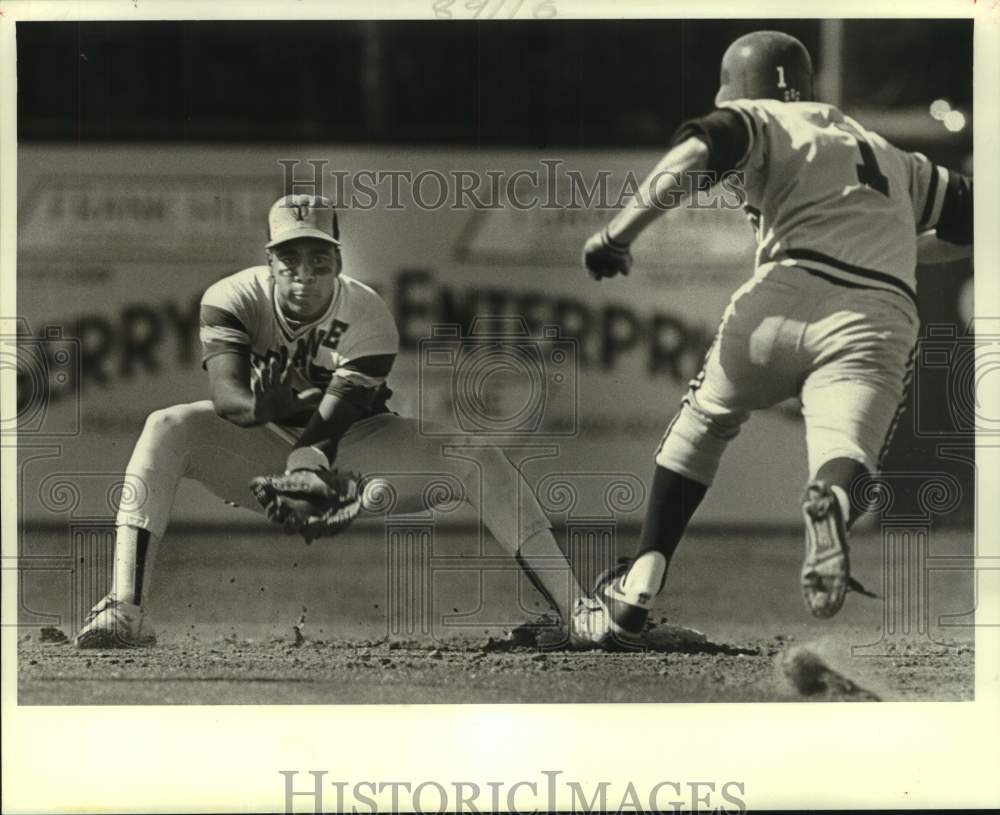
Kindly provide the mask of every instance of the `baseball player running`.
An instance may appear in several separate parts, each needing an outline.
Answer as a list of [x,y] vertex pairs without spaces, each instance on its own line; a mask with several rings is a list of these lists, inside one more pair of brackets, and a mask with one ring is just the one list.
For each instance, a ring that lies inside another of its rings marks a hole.
[[[384,511],[388,489],[399,512],[416,512],[456,497],[428,486],[443,475],[463,484],[462,499],[472,505],[495,538],[514,557],[568,629],[576,602],[592,607],[567,636],[574,646],[594,645],[608,628],[604,612],[580,589],[551,532],[549,522],[520,473],[499,449],[464,435],[430,440],[420,434],[417,421],[399,417],[386,407],[391,392],[385,383],[398,349],[398,333],[389,308],[374,290],[342,272],[337,214],[325,198],[286,195],[270,208],[267,265],[244,269],[211,285],[202,298],[200,335],[212,399],[156,410],[147,420],[127,466],[118,514],[113,584],[110,593],[95,606],[75,641],[79,647],[103,647],[140,642],[144,604],[157,545],[164,535],[177,487],[182,478],[192,478],[235,507],[252,504],[249,487],[252,477],[284,470],[288,474],[254,480],[254,490],[268,516],[309,538],[342,530],[358,510]],[[414,473],[427,481],[414,487]],[[360,482],[348,474],[362,473]]]
[[752,412],[796,396],[801,399],[806,431],[809,476],[802,501],[806,545],[801,584],[807,606],[817,618],[837,614],[849,589],[861,589],[849,571],[847,531],[863,508],[851,502],[851,485],[858,477],[877,470],[904,401],[918,328],[915,263],[955,259],[972,254],[973,182],[914,153],[899,150],[834,107],[813,100],[811,59],[799,40],[779,32],[759,31],[737,39],[724,54],[715,110],[680,126],[668,151],[633,201],[585,244],[582,262],[595,280],[630,272],[630,244],[662,213],[683,202],[705,176],[716,181],[731,170],[742,174],[743,204],[758,243],[753,277],[733,294],[705,362],[659,444],[648,506],[635,557],[599,580],[596,593],[619,635],[630,635],[642,630],[655,597],[663,588],[670,560],[688,523],[712,483],[723,452]]

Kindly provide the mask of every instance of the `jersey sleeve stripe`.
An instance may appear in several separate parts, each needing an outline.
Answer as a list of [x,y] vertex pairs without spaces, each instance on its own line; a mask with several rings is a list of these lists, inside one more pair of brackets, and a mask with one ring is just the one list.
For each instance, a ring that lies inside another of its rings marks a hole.
[[370,377],[384,378],[388,376],[395,361],[395,354],[382,354],[378,355],[370,355],[356,358],[351,360],[340,367],[339,371],[354,371]]
[[349,383],[364,388],[378,388],[384,381],[384,377],[373,377],[348,368],[338,368],[334,378],[339,380],[343,383]]
[[936,166],[932,166],[930,181],[924,207],[920,219],[918,232],[925,229],[929,220],[933,207],[939,180]]
[[241,332],[249,338],[249,332],[240,319],[233,313],[224,309],[214,306],[202,304],[200,311],[200,322],[203,327],[222,327]]
[[218,340],[214,340],[203,343],[202,366],[204,368],[207,361],[213,357],[228,353],[235,353],[247,356],[251,356],[251,350],[249,346],[245,344],[230,341]]
[[947,171],[934,164],[931,175],[925,205],[920,219],[918,232],[929,228],[935,224],[940,216],[941,206],[947,181]]
[[946,197],[950,179],[949,172],[946,168],[938,167],[935,175],[939,180],[935,193],[933,205],[927,228],[932,224],[937,225],[942,215],[944,202]]
[[388,411],[386,403],[393,393],[383,382],[372,386],[349,379],[338,373],[333,376],[325,389],[325,393],[349,403],[362,411],[364,417]]

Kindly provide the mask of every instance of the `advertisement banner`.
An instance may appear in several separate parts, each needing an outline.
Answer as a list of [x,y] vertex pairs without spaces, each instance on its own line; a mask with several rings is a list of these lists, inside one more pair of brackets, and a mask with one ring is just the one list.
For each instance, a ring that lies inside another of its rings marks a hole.
[[[120,472],[150,410],[209,396],[198,343],[198,299],[209,284],[243,268],[264,263],[267,209],[284,190],[327,195],[338,205],[345,272],[374,287],[396,315],[402,347],[389,383],[395,394],[389,406],[401,414],[444,423],[508,446],[539,448],[522,466],[533,485],[550,476],[627,475],[648,484],[654,450],[707,349],[730,294],[751,273],[753,253],[750,227],[725,189],[661,219],[636,243],[633,274],[597,283],[580,266],[581,245],[635,189],[659,157],[652,152],[568,152],[555,157],[524,152],[341,147],[86,147],[36,145],[19,147],[18,321],[5,321],[3,344],[18,334],[30,336],[19,361],[23,512],[28,520],[53,520],[40,487],[53,472]],[[796,522],[798,491],[806,475],[801,423],[793,410],[778,409],[756,416],[732,445],[698,522],[753,524]],[[196,487],[184,487],[174,520],[234,522],[233,512]],[[640,519],[642,500],[628,511]]]

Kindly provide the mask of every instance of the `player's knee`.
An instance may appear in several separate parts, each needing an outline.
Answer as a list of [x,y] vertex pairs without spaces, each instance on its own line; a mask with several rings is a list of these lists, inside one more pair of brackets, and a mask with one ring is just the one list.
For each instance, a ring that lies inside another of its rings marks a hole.
[[151,444],[159,444],[175,441],[183,437],[186,433],[201,417],[202,411],[198,409],[196,404],[180,404],[154,411],[147,417],[142,434],[140,438],[140,443]]
[[685,404],[675,418],[663,438],[655,456],[656,465],[675,471],[704,485],[711,486],[728,443],[737,435],[746,416],[741,414],[730,414],[714,416]]
[[503,451],[487,438],[465,434],[457,434],[446,439],[442,450],[445,460],[449,462],[450,468],[463,478],[471,476],[475,470],[491,470],[500,469],[505,470],[514,467]]

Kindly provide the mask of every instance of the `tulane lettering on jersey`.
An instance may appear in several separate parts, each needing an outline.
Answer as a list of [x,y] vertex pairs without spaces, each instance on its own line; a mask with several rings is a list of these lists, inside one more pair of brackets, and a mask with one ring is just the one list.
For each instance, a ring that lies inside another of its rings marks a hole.
[[683,125],[677,139],[693,135],[703,138],[710,147],[712,170],[736,169],[744,172],[745,207],[758,243],[756,264],[760,274],[776,264],[796,267],[843,285],[887,289],[915,299],[916,233],[937,226],[948,181],[948,172],[919,154],[902,151],[830,105],[813,102],[787,103],[764,99],[724,102],[714,113]]
[[[305,336],[297,336],[292,347],[284,343],[279,349],[268,349],[263,355],[251,350],[254,357],[263,361],[277,358],[281,368],[285,367],[290,357],[294,369],[303,375],[308,382],[324,388],[328,385],[334,370],[345,361],[337,351],[342,334],[350,326],[342,321],[334,319],[329,325],[314,325]],[[333,352],[333,360],[336,364],[335,368],[326,367],[316,362],[318,356],[328,350]]]
[[217,354],[234,352],[248,354],[259,359],[278,358],[283,365],[291,358],[297,388],[316,387],[325,389],[335,375],[344,380],[371,388],[384,388],[384,377],[375,375],[357,360],[396,354],[398,350],[398,335],[393,317],[386,304],[376,292],[353,278],[340,274],[332,302],[324,314],[307,324],[295,325],[289,323],[275,302],[268,267],[262,266],[244,270],[218,281],[207,290],[202,298],[200,336],[203,348],[203,363]]

